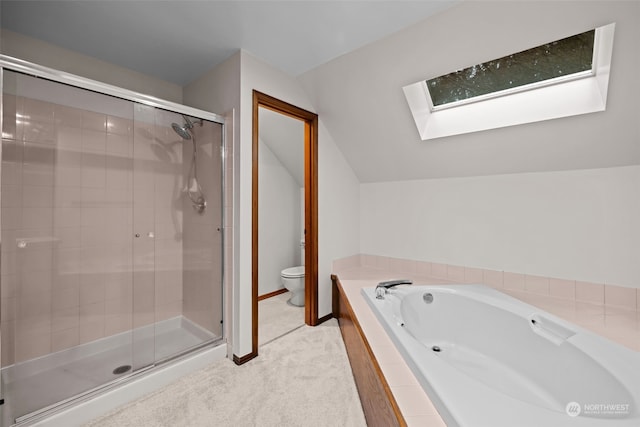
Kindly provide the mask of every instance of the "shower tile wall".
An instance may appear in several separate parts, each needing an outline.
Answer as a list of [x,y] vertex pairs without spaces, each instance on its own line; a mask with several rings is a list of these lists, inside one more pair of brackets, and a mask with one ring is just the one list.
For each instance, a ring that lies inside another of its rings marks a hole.
[[[133,124],[131,120],[22,97],[5,94],[3,110],[2,215],[2,366],[9,365],[128,330],[134,327],[179,315],[182,310],[182,221],[180,197],[182,160],[182,149],[166,150],[177,140],[169,126],[155,126],[153,121]],[[145,238],[134,240],[132,236],[138,232]],[[129,103],[128,108],[132,119],[134,112]]]

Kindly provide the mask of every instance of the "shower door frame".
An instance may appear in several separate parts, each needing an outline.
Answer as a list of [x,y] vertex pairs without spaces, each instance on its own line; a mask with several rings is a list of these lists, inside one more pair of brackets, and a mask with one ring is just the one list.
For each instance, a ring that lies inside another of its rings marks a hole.
[[[155,97],[51,68],[17,58],[6,55],[0,54],[0,131],[3,127],[3,116],[4,104],[2,95],[4,88],[4,70],[12,71],[93,92],[176,113],[199,118],[216,123],[221,125],[221,195],[220,200],[221,260],[221,307],[221,319],[225,320],[225,289],[226,273],[224,268],[226,256],[225,252],[226,216],[224,206],[226,194],[226,125],[224,116]],[[112,383],[106,383],[78,396],[72,397],[56,404],[64,406],[69,403],[89,398],[102,389],[108,390],[115,384],[119,384],[146,372],[155,366],[162,365],[182,357],[188,354],[192,354],[215,343],[226,341],[225,328],[221,328],[221,337],[212,342],[207,341],[191,349],[180,352],[158,363],[158,361]],[[4,391],[0,380],[0,405],[5,404]],[[0,337],[4,325],[0,321]],[[37,412],[51,409],[55,411],[55,408],[47,407]],[[4,243],[0,235],[0,250]],[[0,160],[2,157],[2,144],[0,144]],[[0,341],[0,367],[1,365],[1,345]],[[2,224],[2,217],[0,213],[0,224]]]

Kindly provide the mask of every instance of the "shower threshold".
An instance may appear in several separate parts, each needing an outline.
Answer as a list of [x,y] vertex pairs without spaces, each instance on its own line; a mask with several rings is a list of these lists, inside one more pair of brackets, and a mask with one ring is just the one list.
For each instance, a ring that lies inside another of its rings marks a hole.
[[2,427],[24,422],[41,416],[50,410],[74,402],[86,394],[94,394],[105,386],[112,386],[149,368],[217,340],[221,338],[199,326],[181,315],[170,319],[111,336],[7,367],[2,369],[2,389],[5,400],[4,405],[0,406],[2,414]]

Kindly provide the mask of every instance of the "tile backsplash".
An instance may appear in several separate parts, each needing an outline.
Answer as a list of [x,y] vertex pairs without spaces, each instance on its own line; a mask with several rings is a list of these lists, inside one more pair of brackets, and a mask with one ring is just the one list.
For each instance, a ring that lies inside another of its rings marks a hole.
[[360,254],[334,261],[332,270],[342,272],[361,267],[392,271],[401,274],[403,278],[418,280],[422,277],[431,277],[440,278],[451,283],[483,283],[494,288],[551,296],[560,300],[573,301],[629,310],[640,310],[640,289],[620,286],[612,284],[594,283],[524,274],[520,273],[484,269],[439,263],[395,258],[364,254]]

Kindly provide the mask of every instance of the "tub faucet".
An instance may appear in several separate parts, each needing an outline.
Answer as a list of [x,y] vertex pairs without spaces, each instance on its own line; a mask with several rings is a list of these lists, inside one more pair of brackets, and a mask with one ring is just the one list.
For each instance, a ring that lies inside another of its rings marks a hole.
[[380,282],[376,287],[376,299],[384,299],[384,295],[387,293],[389,289],[399,285],[412,284],[412,281],[407,279],[400,279],[398,280],[393,280]]

